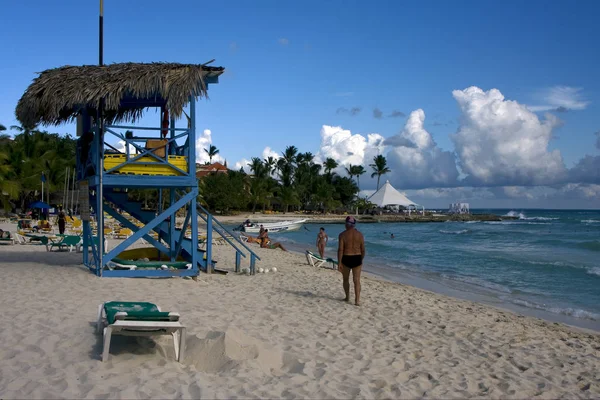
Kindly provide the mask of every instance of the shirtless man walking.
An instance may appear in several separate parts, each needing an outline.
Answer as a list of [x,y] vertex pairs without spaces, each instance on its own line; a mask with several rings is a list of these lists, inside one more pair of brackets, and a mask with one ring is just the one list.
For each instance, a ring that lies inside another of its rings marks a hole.
[[350,290],[349,280],[350,272],[352,271],[355,295],[355,305],[360,306],[360,277],[365,251],[364,237],[355,227],[356,221],[354,217],[348,216],[345,223],[346,229],[339,236],[338,256],[339,268],[343,276],[343,286],[346,297],[344,301],[349,301],[349,288]]

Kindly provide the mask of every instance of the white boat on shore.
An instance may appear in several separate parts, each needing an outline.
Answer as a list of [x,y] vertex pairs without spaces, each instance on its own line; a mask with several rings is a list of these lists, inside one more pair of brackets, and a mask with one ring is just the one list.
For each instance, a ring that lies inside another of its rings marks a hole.
[[293,220],[270,222],[252,222],[248,220],[236,229],[248,233],[259,233],[261,225],[271,233],[276,233],[294,231],[299,230],[302,226],[308,219],[301,219],[299,220]]

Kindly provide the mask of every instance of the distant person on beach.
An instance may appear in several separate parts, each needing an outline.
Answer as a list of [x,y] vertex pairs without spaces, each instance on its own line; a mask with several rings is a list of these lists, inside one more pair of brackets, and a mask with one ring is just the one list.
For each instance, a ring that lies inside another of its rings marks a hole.
[[62,236],[64,234],[65,230],[66,221],[66,217],[65,212],[64,212],[62,207],[59,208],[58,219],[59,232]]
[[258,236],[259,238],[264,234],[265,230],[262,224],[260,226],[259,232],[259,236]]
[[351,270],[354,284],[355,298],[355,305],[360,306],[360,278],[363,261],[365,254],[364,236],[359,231],[355,229],[356,219],[351,216],[347,216],[345,224],[346,230],[339,235],[338,256],[339,269],[342,273],[343,277],[343,286],[345,294],[345,302],[350,300],[349,293],[350,287],[348,282]]
[[271,243],[268,234],[268,229],[265,229],[265,230],[263,234],[260,238],[261,241],[260,246],[262,248],[274,249],[279,248],[282,250],[287,252],[287,251],[283,246],[282,244],[278,242],[274,243]]
[[324,258],[324,254],[326,245],[328,241],[328,236],[325,232],[325,228],[321,227],[316,240],[316,246],[318,250],[319,254],[321,258]]

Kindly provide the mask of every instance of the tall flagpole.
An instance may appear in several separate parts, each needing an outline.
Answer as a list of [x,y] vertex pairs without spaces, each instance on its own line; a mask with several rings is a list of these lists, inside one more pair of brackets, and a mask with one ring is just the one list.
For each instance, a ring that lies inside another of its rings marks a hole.
[[102,66],[103,64],[103,0],[100,0],[100,4],[99,25],[99,65]]
[[[97,166],[98,166],[97,173],[99,177],[97,191],[97,224],[99,241],[98,242],[99,268],[100,276],[103,268],[104,238],[103,202],[103,132],[104,128],[103,111],[104,100],[101,98],[98,113],[98,124],[97,151],[98,155]],[[103,67],[103,0],[100,0],[99,25],[99,65]]]
[[66,167],[65,172],[65,181],[63,191],[62,205],[63,211],[65,208],[66,190],[67,185],[68,173],[68,167]]
[[74,199],[75,185],[76,175],[76,171],[74,168],[73,175],[72,185],[71,198],[71,204],[72,216],[76,215],[75,214],[75,204]]

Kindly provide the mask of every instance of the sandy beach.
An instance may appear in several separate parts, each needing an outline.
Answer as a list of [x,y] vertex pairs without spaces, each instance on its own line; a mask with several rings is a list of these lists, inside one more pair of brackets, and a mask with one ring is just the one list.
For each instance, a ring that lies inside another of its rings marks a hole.
[[[342,301],[341,275],[338,271],[311,268],[301,254],[256,248],[264,268],[278,267],[278,272],[253,276],[201,274],[197,282],[190,279],[120,279],[95,277],[81,265],[81,253],[47,252],[43,246],[0,246],[0,311],[6,321],[0,327],[0,399],[43,398],[470,398],[600,398],[600,335],[466,301],[459,300],[403,285],[364,276],[361,308]],[[100,362],[101,340],[94,327],[98,304],[107,300],[150,301],[167,310],[180,312],[188,331],[186,356],[181,364],[175,361],[170,337],[149,338],[113,337],[109,361]],[[213,246],[220,268],[233,269],[234,252],[227,246]]]

